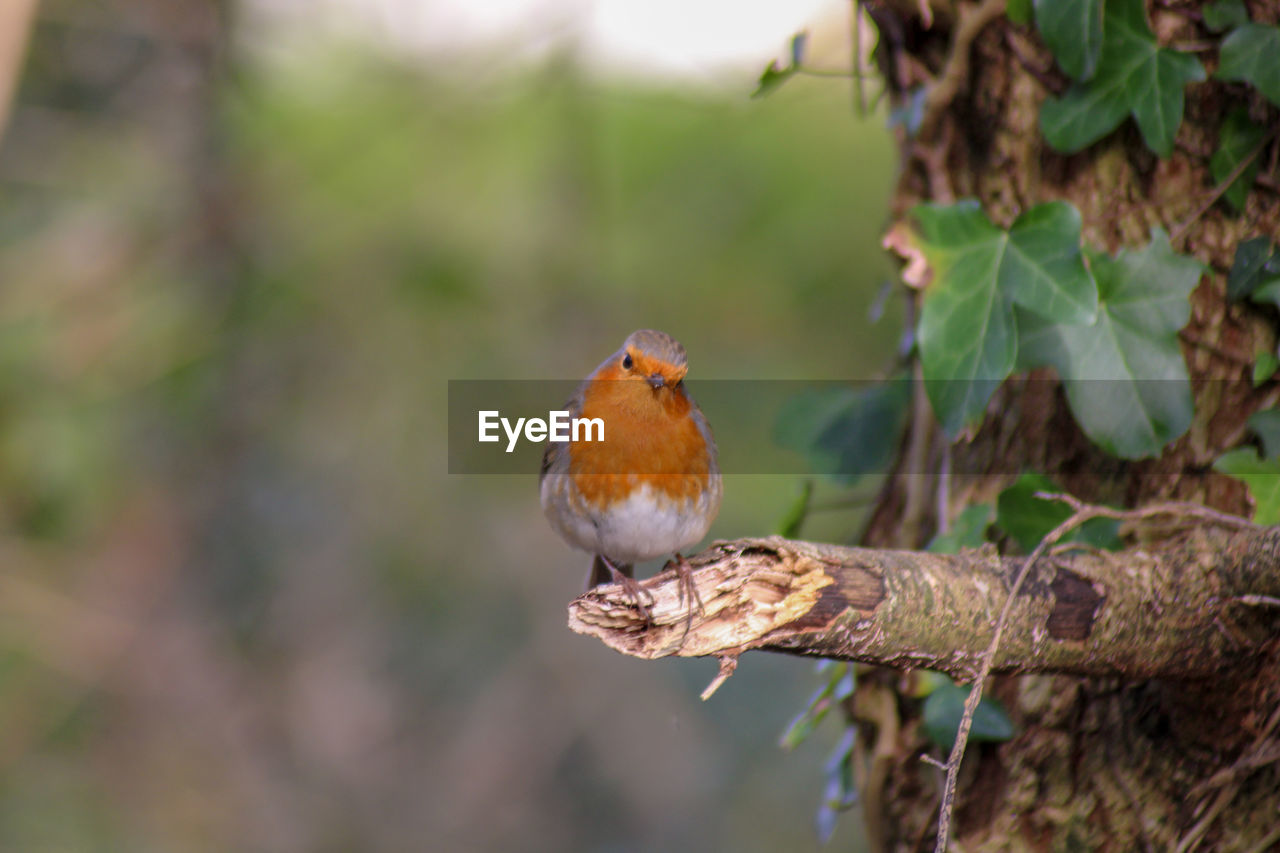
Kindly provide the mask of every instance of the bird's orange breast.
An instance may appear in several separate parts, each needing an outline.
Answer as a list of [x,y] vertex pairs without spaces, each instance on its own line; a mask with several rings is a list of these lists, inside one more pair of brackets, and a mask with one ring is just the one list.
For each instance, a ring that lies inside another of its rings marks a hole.
[[577,490],[587,502],[601,506],[627,498],[636,487],[648,483],[655,494],[680,502],[695,499],[707,489],[710,470],[707,443],[694,418],[692,404],[681,388],[666,387],[656,391],[644,380],[618,378],[608,370],[588,383],[583,396],[582,417],[603,419],[605,440],[596,442],[579,441],[569,444],[570,472]]

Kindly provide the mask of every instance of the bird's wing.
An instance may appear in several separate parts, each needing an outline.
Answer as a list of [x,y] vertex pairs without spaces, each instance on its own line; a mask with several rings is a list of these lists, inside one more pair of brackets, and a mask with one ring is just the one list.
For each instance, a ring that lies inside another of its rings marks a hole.
[[[549,472],[554,471],[568,473],[568,457],[569,449],[567,443],[547,441],[542,459],[539,478],[539,486],[543,481]],[[572,419],[581,416],[586,381],[584,381],[566,403],[563,408],[569,412]]]
[[717,450],[710,424],[695,401],[689,396],[691,407],[690,413],[706,445],[710,473],[714,476],[718,476],[720,472],[718,465]]

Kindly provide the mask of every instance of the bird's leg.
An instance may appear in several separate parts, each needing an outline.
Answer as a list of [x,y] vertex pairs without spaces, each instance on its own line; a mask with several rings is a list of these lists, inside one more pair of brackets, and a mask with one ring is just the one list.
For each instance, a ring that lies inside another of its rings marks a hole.
[[[651,608],[655,600],[652,595],[642,588],[638,582],[631,576],[628,565],[619,569],[605,554],[596,555],[596,566],[603,565],[608,571],[613,581],[621,586],[626,594],[635,604],[644,618],[646,628],[653,625]],[[643,599],[646,595],[651,602],[647,605]],[[595,569],[592,571],[594,580]]]
[[677,552],[674,557],[679,583],[679,601],[688,601],[688,610],[685,629],[685,637],[689,633],[695,613],[704,613],[705,607],[694,581],[692,567],[684,556]]

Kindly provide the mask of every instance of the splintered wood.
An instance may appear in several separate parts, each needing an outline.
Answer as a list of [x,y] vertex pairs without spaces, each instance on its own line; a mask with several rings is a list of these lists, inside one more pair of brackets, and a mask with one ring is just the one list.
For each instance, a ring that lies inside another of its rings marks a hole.
[[756,645],[774,629],[800,619],[817,605],[821,589],[835,583],[821,562],[783,548],[785,540],[761,540],[760,547],[742,543],[719,543],[690,561],[695,570],[693,578],[704,607],[690,618],[690,603],[682,596],[675,569],[667,570],[641,583],[643,591],[652,597],[650,625],[635,605],[627,601],[617,585],[603,585],[589,591],[570,604],[569,626],[573,631],[598,638],[621,653],[648,659],[672,655],[700,656],[740,651]]

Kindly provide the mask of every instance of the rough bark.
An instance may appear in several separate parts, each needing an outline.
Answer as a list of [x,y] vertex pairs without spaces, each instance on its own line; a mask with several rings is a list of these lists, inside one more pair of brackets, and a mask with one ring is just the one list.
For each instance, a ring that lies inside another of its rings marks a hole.
[[[1239,106],[1260,126],[1276,126],[1280,113],[1251,87],[1216,81],[1216,38],[1202,27],[1201,3],[1148,2],[1148,17],[1160,44],[1195,51],[1211,78],[1186,88],[1186,110],[1172,156],[1163,160],[1148,152],[1132,122],[1076,155],[1053,152],[1038,131],[1040,103],[1069,85],[1034,30],[990,14],[990,3],[942,3],[884,0],[867,4],[880,32],[877,62],[897,105],[914,87],[945,81],[947,97],[916,139],[898,131],[903,168],[892,207],[899,218],[918,202],[976,197],[992,220],[1004,226],[1037,202],[1064,198],[1082,211],[1084,240],[1107,251],[1144,245],[1154,225],[1171,233],[1175,250],[1197,257],[1209,270],[1191,296],[1192,319],[1180,336],[1196,400],[1192,428],[1155,459],[1129,463],[1108,457],[1090,444],[1077,427],[1049,372],[1011,379],[992,399],[985,422],[956,443],[947,443],[921,404],[901,459],[931,459],[933,477],[903,473],[889,478],[873,511],[864,545],[917,548],[939,527],[939,512],[951,516],[966,504],[992,500],[1018,470],[1042,471],[1082,499],[1134,507],[1177,498],[1247,516],[1252,507],[1242,485],[1211,470],[1212,459],[1244,440],[1248,415],[1274,404],[1280,391],[1274,381],[1255,389],[1249,373],[1257,351],[1276,348],[1275,317],[1251,305],[1227,303],[1225,283],[1236,244],[1255,235],[1280,235],[1280,192],[1276,192],[1280,146],[1274,141],[1262,152],[1260,176],[1242,214],[1210,201],[1215,187],[1208,168],[1224,115]],[[1020,733],[1009,743],[971,748],[961,773],[955,841],[961,849],[1262,850],[1280,845],[1275,819],[1280,801],[1279,677],[1272,648],[1252,678],[1214,677],[1196,682],[1047,676],[998,679],[993,690],[1011,711]],[[871,807],[863,812],[874,848],[915,850],[929,843],[938,794],[937,771],[918,761],[927,744],[920,734],[918,707],[899,688],[891,713],[868,713],[857,696],[848,713],[862,724]],[[1252,21],[1273,24],[1280,20],[1280,2],[1246,0]],[[859,691],[898,688],[899,675],[886,671],[861,676]],[[1219,620],[1224,643],[1236,627],[1229,617]],[[1140,633],[1130,639],[1143,646],[1166,641]]]
[[[1144,245],[1155,225],[1173,234],[1175,250],[1195,256],[1209,269],[1192,295],[1192,318],[1181,337],[1196,399],[1193,427],[1155,460],[1126,462],[1109,457],[1089,443],[1074,422],[1063,395],[1044,370],[1006,383],[989,404],[987,420],[969,435],[949,447],[937,430],[920,430],[902,459],[951,457],[951,469],[973,476],[953,478],[942,501],[952,512],[975,501],[990,500],[1021,469],[1051,473],[1066,489],[1086,500],[1135,506],[1166,499],[1194,501],[1239,515],[1249,513],[1248,497],[1240,483],[1211,471],[1210,462],[1243,438],[1247,416],[1276,402],[1276,385],[1252,386],[1251,369],[1257,351],[1277,346],[1273,318],[1253,305],[1226,303],[1226,279],[1238,243],[1253,236],[1280,234],[1280,193],[1275,190],[1280,146],[1274,142],[1261,154],[1261,181],[1241,216],[1219,203],[1195,215],[1215,189],[1208,170],[1224,115],[1240,106],[1262,127],[1280,121],[1279,112],[1251,87],[1212,81],[1187,87],[1185,113],[1172,156],[1162,160],[1149,152],[1131,121],[1079,154],[1063,155],[1048,146],[1038,128],[1040,104],[1069,86],[1034,30],[991,15],[990,4],[880,2],[867,4],[881,31],[877,59],[890,91],[899,99],[916,87],[945,80],[948,96],[915,139],[898,130],[903,169],[892,204],[894,218],[902,218],[916,203],[975,197],[994,222],[1007,228],[1021,212],[1041,202],[1062,198],[1081,210],[1085,242],[1108,252]],[[891,478],[868,526],[868,544],[880,547],[916,547],[937,529],[937,478],[909,476]],[[1147,6],[1153,29],[1162,45],[1192,45],[1212,42],[1200,24],[1199,3],[1164,2]],[[1252,20],[1272,24],[1280,20],[1280,2],[1249,2]],[[1197,52],[1211,75],[1218,65],[1215,52]],[[960,49],[968,61],[959,65],[952,57]],[[921,13],[935,5],[928,26]],[[964,21],[983,22],[976,34]]]
[[[762,649],[945,672],[962,681],[972,681],[1023,558],[999,557],[992,548],[954,555],[844,547],[774,538],[720,542],[690,561],[702,607],[691,615],[674,569],[649,580],[642,588],[654,597],[648,619],[618,585],[599,586],[572,602],[569,623],[572,630],[596,637],[620,652],[640,657],[731,655]],[[995,673],[1063,673],[1134,680],[1153,678],[1196,680],[1248,677],[1280,634],[1280,531],[1280,527],[1231,532],[1201,527],[1156,548],[1140,548],[1120,553],[1072,550],[1044,558],[1016,601],[994,664]]]
[[[1197,523],[1172,536],[1118,553],[1066,549],[1045,557],[1019,595],[995,667],[1002,673],[1065,672],[1075,675],[996,679],[990,692],[1010,709],[1019,732],[1008,744],[973,744],[961,772],[957,827],[962,849],[1033,850],[1064,849],[1261,849],[1277,840],[1274,817],[1280,783],[1280,670],[1280,527],[1231,530]],[[649,619],[618,585],[596,587],[570,604],[570,627],[638,658],[715,655],[729,661],[752,649],[843,658],[905,670],[925,666],[968,680],[980,659],[1022,558],[1000,557],[988,548],[956,556],[835,546],[773,538],[720,542],[690,560],[702,608],[692,616],[674,569],[643,582]],[[874,667],[863,671],[846,711],[861,725],[859,780],[871,849],[917,849],[933,831],[941,776],[920,757],[936,750],[921,733],[919,701],[909,699],[909,674]]]

